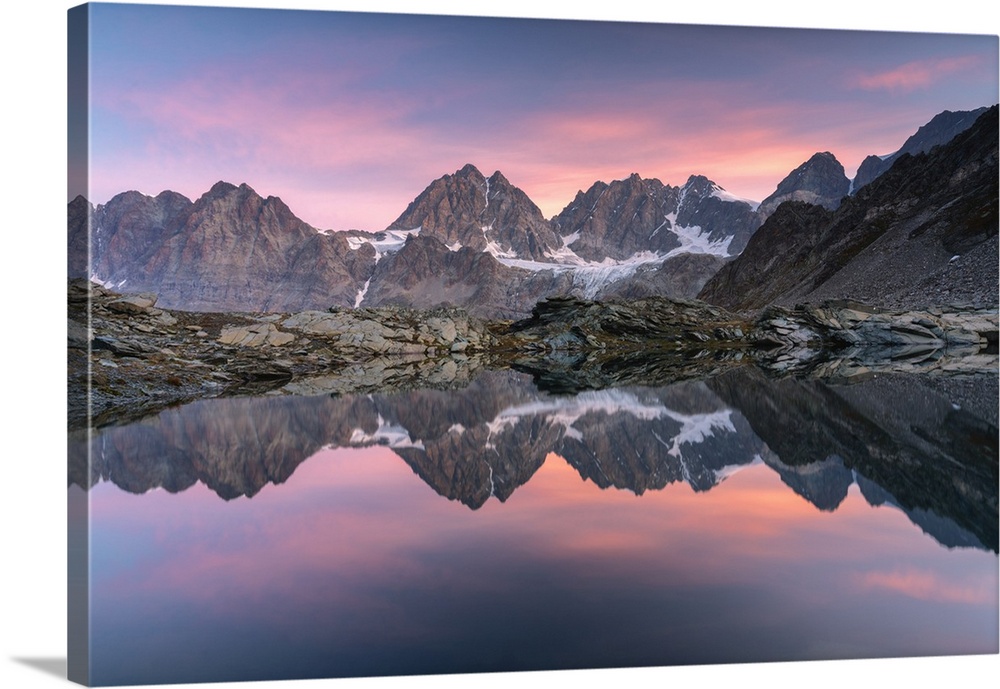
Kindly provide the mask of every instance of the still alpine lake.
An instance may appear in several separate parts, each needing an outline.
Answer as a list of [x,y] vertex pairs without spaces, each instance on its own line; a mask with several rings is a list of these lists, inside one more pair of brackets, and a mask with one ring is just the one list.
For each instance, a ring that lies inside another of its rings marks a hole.
[[654,388],[633,387],[555,394],[538,389],[529,374],[487,371],[466,388],[350,396],[283,396],[206,400],[164,411],[140,422],[93,431],[89,471],[84,446],[76,446],[68,490],[89,500],[91,677],[94,684],[129,684],[998,653],[997,376],[877,375],[847,386],[795,378],[772,379],[749,367],[707,379]]

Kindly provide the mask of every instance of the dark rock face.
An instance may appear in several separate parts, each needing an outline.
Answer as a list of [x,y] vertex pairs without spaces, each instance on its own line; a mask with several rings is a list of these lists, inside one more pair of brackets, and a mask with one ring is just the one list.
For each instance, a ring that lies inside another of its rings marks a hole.
[[452,175],[446,175],[432,182],[386,230],[411,230],[419,227],[421,235],[437,238],[444,245],[457,248],[466,247],[479,251],[491,249],[495,252],[513,257],[545,260],[546,253],[561,248],[562,241],[549,225],[536,205],[518,188],[514,186],[497,170],[487,179],[474,165],[468,164]]
[[850,180],[846,177],[843,165],[829,152],[815,153],[811,158],[794,170],[778,184],[775,192],[761,202],[759,210],[762,218],[767,218],[785,201],[799,201],[821,206],[831,210],[836,209],[844,196],[848,195],[850,188]]
[[903,157],[889,170],[831,212],[801,204],[782,205],[757,232],[742,255],[720,270],[706,285],[698,297],[731,309],[759,308],[771,303],[813,302],[845,298],[890,308],[913,308],[952,304],[996,304],[998,300],[997,275],[998,194],[997,173],[997,106],[979,117],[975,125],[929,153]]
[[644,251],[664,253],[679,249],[684,245],[677,231],[681,228],[697,228],[696,233],[704,236],[705,242],[716,244],[718,253],[728,255],[738,254],[761,222],[748,202],[727,197],[720,187],[703,176],[692,176],[682,188],[665,185],[657,179],[644,179],[633,173],[629,178],[608,183],[597,182],[585,193],[579,191],[573,202],[552,220],[553,226],[577,255],[589,261],[601,261],[607,258],[622,260]]
[[94,209],[91,224],[92,275],[124,292],[156,292],[161,307],[206,310],[286,311],[351,302],[374,265],[374,252],[352,252],[345,238],[335,234],[323,235],[294,216],[278,197],[262,198],[246,185],[237,186],[220,182],[194,203],[171,191],[152,197],[129,191]]
[[680,191],[655,179],[644,179],[633,173],[629,178],[608,183],[597,182],[585,192],[578,192],[573,202],[552,219],[553,226],[578,256],[590,261],[601,261],[608,257],[618,260],[627,258],[640,251],[668,252],[681,244],[671,231],[672,224],[668,217],[676,211]]
[[823,230],[832,219],[832,212],[820,206],[797,201],[789,201],[782,204],[758,231],[756,240],[751,242],[740,257],[724,266],[706,283],[697,298],[732,309],[760,308],[794,289],[800,279],[798,271],[785,269],[789,266],[797,267],[819,262],[814,249],[824,236]]
[[973,125],[980,115],[988,109],[984,107],[971,111],[944,111],[933,118],[905,141],[902,147],[892,154],[885,156],[869,155],[861,164],[853,181],[851,194],[853,194],[892,167],[896,160],[907,154],[913,155],[930,151],[933,147],[944,144]]
[[528,312],[536,301],[551,293],[570,289],[573,280],[566,274],[556,275],[551,271],[531,271],[503,265],[489,253],[465,247],[453,252],[436,238],[422,234],[408,239],[399,251],[382,259],[376,268],[363,303],[372,306],[390,305],[426,308],[442,305],[459,305],[474,315],[495,318],[517,318]]
[[[163,256],[155,257],[172,239],[182,232],[190,215],[194,209],[192,202],[182,195],[166,191],[155,197],[148,197],[133,190],[114,197],[105,205],[96,209],[92,223],[92,247],[93,271],[114,282],[139,280],[141,286],[129,285],[133,289],[144,290],[166,269]],[[221,193],[223,186],[215,185],[213,192]],[[193,245],[187,256],[192,256],[195,249]]]
[[677,224],[683,227],[700,227],[710,242],[717,243],[728,241],[728,256],[735,256],[741,252],[762,221],[758,211],[748,202],[729,197],[723,189],[704,176],[691,176],[680,190],[680,198],[677,213]]

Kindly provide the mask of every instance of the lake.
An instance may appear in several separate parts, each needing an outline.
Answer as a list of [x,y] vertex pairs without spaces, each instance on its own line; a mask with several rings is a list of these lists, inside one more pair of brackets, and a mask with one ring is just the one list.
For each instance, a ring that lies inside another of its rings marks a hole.
[[662,386],[550,392],[525,372],[489,371],[461,390],[422,389],[374,395],[269,396],[198,401],[129,425],[95,430],[89,471],[83,442],[71,446],[70,505],[89,502],[91,674],[94,684],[132,684],[998,653],[997,375],[872,375],[843,386],[792,377],[775,379],[747,365],[712,378]]

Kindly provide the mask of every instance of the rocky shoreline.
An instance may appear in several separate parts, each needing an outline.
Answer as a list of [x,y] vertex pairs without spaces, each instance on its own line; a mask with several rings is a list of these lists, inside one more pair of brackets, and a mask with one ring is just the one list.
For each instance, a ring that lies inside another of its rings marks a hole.
[[701,302],[653,298],[618,303],[554,297],[537,304],[530,318],[518,322],[482,320],[454,307],[422,311],[392,307],[259,314],[186,312],[157,308],[155,295],[121,295],[84,280],[73,280],[68,290],[69,429],[86,428],[89,403],[92,425],[100,426],[143,417],[169,406],[208,397],[266,394],[338,394],[408,389],[464,387],[483,370],[513,367],[533,373],[551,389],[605,387],[626,382],[652,384],[697,377],[752,362],[770,371],[849,379],[884,370],[997,371],[998,309],[952,307],[917,311],[883,311],[852,302],[830,302],[818,306],[772,307],[755,314],[736,314]]

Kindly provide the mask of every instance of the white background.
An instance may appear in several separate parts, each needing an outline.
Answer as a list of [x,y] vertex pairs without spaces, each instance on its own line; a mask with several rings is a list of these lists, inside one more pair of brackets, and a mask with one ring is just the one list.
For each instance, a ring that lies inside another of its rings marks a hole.
[[[65,686],[65,680],[52,673],[63,668],[66,653],[65,362],[65,72],[66,10],[76,3],[52,0],[10,3],[0,27],[3,54],[0,108],[3,118],[2,177],[5,214],[0,229],[4,273],[2,318],[2,427],[9,450],[0,454],[0,504],[4,510],[0,546],[0,687],[23,688]],[[487,5],[437,0],[414,3],[381,1],[357,2],[302,0],[262,2],[217,0],[214,5],[409,12],[417,5],[422,13],[572,18],[761,26],[782,26],[998,34],[998,12],[979,0],[921,3],[927,10],[896,3],[849,0],[823,3],[694,1],[653,10],[647,0],[558,3],[550,0],[514,1]],[[560,681],[586,686],[720,686],[731,684],[782,687],[808,683],[810,688],[844,686],[947,687],[1000,678],[1000,655],[960,658],[830,662],[576,672],[232,684],[217,684],[212,687],[376,689],[423,687],[542,687]]]

